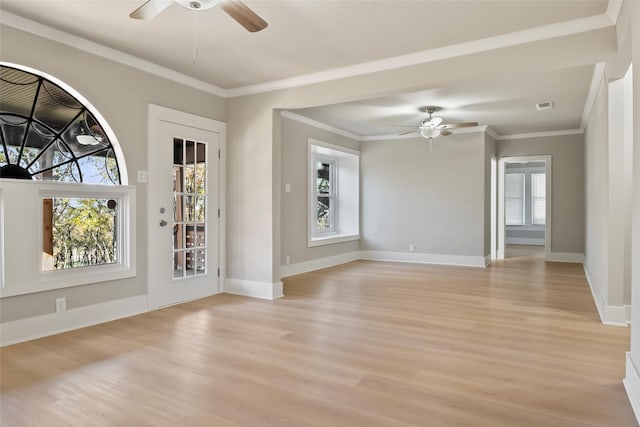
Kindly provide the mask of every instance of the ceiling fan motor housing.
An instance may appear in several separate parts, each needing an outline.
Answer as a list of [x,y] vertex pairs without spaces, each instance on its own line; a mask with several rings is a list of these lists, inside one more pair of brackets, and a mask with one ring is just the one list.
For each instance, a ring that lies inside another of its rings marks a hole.
[[219,0],[173,0],[178,4],[188,9],[193,10],[199,11],[206,10],[213,8],[219,4]]

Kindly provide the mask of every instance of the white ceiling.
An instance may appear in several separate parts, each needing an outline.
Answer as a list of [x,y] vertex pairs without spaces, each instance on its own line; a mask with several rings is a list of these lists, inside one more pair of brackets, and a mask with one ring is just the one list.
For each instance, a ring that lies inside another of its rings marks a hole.
[[[218,8],[199,13],[190,11],[174,4],[150,21],[131,20],[127,15],[144,1],[140,0],[0,0],[0,16],[23,17],[143,59],[223,89],[235,89],[414,53],[434,50],[489,37],[500,36],[532,28],[604,14],[609,3],[605,0],[525,0],[501,1],[479,0],[462,1],[440,0],[406,1],[398,0],[314,1],[308,0],[244,1],[270,25],[259,33],[249,33]],[[501,135],[578,128],[593,71],[591,65],[545,74],[515,76],[509,80],[471,81],[424,92],[301,110],[297,113],[362,136],[391,134],[388,124],[416,124],[424,115],[416,109],[428,104],[447,108],[439,114],[449,121],[477,121],[482,125],[489,125]],[[544,112],[536,112],[534,103],[553,100],[557,108]]]

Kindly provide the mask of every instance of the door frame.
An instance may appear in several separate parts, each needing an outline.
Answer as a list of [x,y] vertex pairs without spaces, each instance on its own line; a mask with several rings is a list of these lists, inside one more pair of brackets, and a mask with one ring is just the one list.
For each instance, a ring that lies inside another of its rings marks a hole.
[[[226,273],[226,232],[226,123],[216,120],[153,104],[148,104],[147,153],[147,168],[151,161],[152,147],[150,142],[159,129],[161,123],[169,123],[198,129],[219,134],[219,163],[217,180],[218,184],[218,207],[220,211],[218,222],[218,267],[220,271],[218,278],[218,293],[223,292]],[[146,243],[147,273],[146,279],[147,299],[148,310],[153,310],[159,308],[150,306],[149,289],[149,269],[152,264],[149,259],[150,255],[149,248],[149,224],[156,224],[156,213],[151,211],[149,202],[150,194],[147,188],[147,219],[148,223]],[[140,171],[138,171],[138,182],[140,182]],[[150,175],[147,179],[154,179]]]
[[545,169],[546,198],[545,207],[545,260],[550,260],[552,244],[552,160],[552,155],[534,155],[532,156],[502,157],[498,161],[498,203],[497,228],[498,234],[497,255],[497,259],[505,259],[505,234],[506,234],[504,193],[505,177],[505,165],[508,163],[513,163],[545,161]]

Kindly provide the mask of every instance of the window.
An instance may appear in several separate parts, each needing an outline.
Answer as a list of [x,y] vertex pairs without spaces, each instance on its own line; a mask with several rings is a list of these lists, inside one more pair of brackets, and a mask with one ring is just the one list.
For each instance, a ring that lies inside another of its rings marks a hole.
[[506,225],[524,225],[525,217],[525,200],[524,196],[525,190],[525,173],[507,173],[505,176],[505,213]]
[[309,144],[309,230],[308,247],[359,239],[359,152],[347,148],[310,139]]
[[531,186],[532,208],[532,224],[545,225],[546,205],[545,191],[546,189],[546,177],[544,173],[531,173]]
[[327,157],[316,156],[314,160],[316,177],[316,184],[314,187],[314,198],[316,201],[316,233],[321,233],[332,232],[335,230],[336,216],[335,192],[336,184],[335,172],[336,168],[336,159],[332,159]]
[[135,189],[126,186],[127,180],[126,169],[115,135],[99,112],[76,91],[53,77],[32,69],[14,64],[0,63],[0,192],[3,196],[0,207],[6,226],[0,232],[0,247],[11,243],[12,251],[4,251],[2,260],[4,281],[0,284],[0,297],[8,296],[135,276],[135,214]]

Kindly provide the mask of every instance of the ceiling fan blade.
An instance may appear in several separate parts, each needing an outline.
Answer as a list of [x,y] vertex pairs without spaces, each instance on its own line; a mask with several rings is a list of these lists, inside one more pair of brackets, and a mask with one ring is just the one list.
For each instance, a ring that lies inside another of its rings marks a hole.
[[418,126],[414,125],[402,125],[388,124],[387,126],[402,127],[406,127],[415,128]]
[[443,136],[448,136],[452,134],[452,132],[445,129],[442,129],[440,135]]
[[261,31],[268,26],[267,22],[265,21],[243,3],[239,0],[223,0],[221,3],[221,8],[230,16],[246,29],[251,32]]
[[408,135],[413,133],[417,133],[419,131],[415,130],[410,130],[412,131],[408,131],[400,134],[397,136],[401,136]]
[[142,20],[149,20],[153,18],[169,6],[171,5],[172,1],[170,0],[148,0],[136,9],[131,13],[129,15],[130,18]]
[[478,126],[478,122],[467,122],[463,123],[448,123],[442,126],[446,129],[451,129],[469,127],[474,127]]

